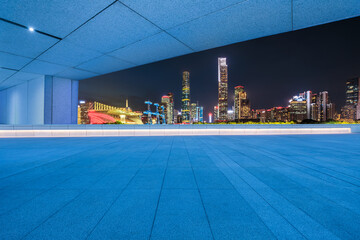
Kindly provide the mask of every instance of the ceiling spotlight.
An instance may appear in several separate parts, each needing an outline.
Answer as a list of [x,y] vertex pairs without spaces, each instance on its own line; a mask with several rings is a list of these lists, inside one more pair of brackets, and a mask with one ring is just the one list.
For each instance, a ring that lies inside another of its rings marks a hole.
[[34,28],[33,27],[29,27],[28,29],[30,32],[34,32]]

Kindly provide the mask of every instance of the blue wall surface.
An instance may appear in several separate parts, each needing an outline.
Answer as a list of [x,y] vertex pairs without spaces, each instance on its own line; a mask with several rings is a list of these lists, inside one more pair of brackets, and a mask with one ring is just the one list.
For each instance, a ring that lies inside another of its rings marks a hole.
[[34,125],[49,124],[77,124],[78,81],[60,78],[54,78],[51,76],[43,76],[1,91],[0,92],[0,124],[30,124]]
[[44,77],[41,77],[1,91],[0,92],[0,123],[9,124],[44,124]]

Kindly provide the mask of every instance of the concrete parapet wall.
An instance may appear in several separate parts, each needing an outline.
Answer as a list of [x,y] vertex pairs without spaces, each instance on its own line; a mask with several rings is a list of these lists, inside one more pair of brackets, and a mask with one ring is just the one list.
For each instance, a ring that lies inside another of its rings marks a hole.
[[4,138],[11,137],[86,137],[109,136],[190,136],[213,135],[273,135],[296,134],[337,134],[360,133],[360,124],[318,124],[296,125],[261,125],[257,124],[253,125],[212,125],[208,124],[206,125],[0,125],[0,137]]

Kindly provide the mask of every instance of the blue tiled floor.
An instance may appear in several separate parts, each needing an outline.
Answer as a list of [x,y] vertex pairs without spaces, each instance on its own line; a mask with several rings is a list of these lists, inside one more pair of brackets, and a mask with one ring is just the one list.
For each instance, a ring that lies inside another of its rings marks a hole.
[[0,239],[212,239],[360,239],[360,134],[342,135],[242,136],[85,138],[17,139],[0,139]]

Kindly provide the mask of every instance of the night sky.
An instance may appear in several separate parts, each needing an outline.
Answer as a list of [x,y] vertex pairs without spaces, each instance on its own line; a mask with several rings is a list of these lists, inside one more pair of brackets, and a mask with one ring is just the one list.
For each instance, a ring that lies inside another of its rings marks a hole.
[[182,73],[185,69],[190,72],[191,102],[197,102],[204,107],[204,116],[213,111],[213,106],[217,105],[217,57],[226,57],[228,66],[229,98],[229,108],[233,105],[234,95],[234,86],[243,85],[248,93],[252,109],[269,108],[275,106],[287,106],[290,98],[300,92],[311,90],[315,92],[328,91],[331,101],[335,103],[339,111],[345,100],[345,82],[348,78],[360,76],[360,17],[310,28],[248,41],[204,51],[145,65],[80,81],[79,100],[96,100],[111,105],[121,107],[125,106],[125,99],[128,98],[130,107],[134,110],[145,110],[144,101],[148,99],[154,102],[160,102],[161,96],[169,92],[173,92],[175,99],[175,109],[181,109],[181,89]]

